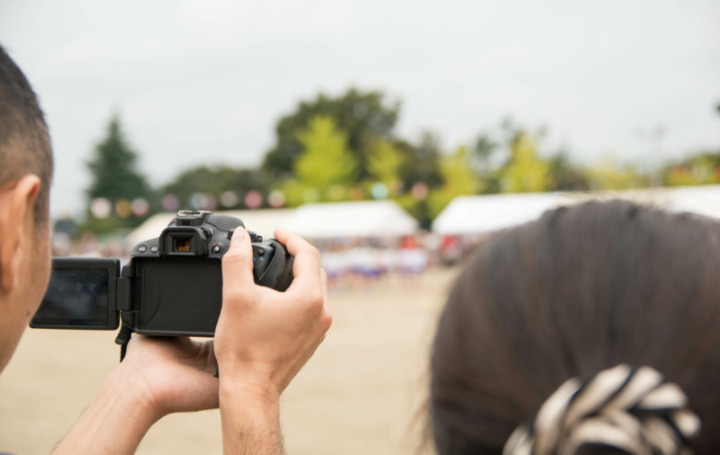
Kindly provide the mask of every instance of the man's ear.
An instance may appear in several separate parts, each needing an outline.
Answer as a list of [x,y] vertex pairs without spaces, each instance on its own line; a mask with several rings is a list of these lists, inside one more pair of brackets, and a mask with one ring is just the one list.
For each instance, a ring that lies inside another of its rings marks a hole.
[[29,173],[16,182],[0,189],[0,289],[6,293],[10,293],[17,286],[20,275],[20,267],[22,263],[24,251],[22,247],[24,243],[32,241],[35,237],[34,233],[35,225],[33,206],[41,187],[41,181],[39,177]]

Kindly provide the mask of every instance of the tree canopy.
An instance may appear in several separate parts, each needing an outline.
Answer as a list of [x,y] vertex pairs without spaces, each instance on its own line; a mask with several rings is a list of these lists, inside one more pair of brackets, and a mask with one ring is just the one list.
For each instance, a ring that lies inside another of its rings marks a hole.
[[308,128],[311,120],[317,116],[329,116],[335,119],[336,127],[347,135],[347,145],[349,152],[354,155],[358,163],[358,180],[364,180],[367,176],[366,156],[369,143],[378,138],[391,138],[399,115],[400,103],[396,101],[389,101],[384,93],[380,91],[363,92],[352,88],[340,96],[334,97],[321,93],[313,100],[300,102],[293,112],[281,118],[277,123],[275,129],[275,145],[266,154],[261,168],[275,178],[297,177],[295,163],[302,154],[304,148],[297,133]]
[[295,162],[294,171],[300,181],[321,191],[327,190],[331,185],[349,185],[354,182],[357,169],[357,159],[351,152],[348,146],[347,134],[337,128],[337,123],[333,117],[324,115],[318,115],[310,119],[308,127],[297,133],[297,138],[303,148],[303,152]]

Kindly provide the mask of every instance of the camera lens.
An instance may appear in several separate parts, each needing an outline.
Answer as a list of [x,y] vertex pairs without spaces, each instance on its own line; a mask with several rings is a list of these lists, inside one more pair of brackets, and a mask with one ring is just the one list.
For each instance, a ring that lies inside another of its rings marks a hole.
[[177,239],[176,242],[176,251],[179,252],[190,252],[192,249],[192,239],[188,238],[184,239]]

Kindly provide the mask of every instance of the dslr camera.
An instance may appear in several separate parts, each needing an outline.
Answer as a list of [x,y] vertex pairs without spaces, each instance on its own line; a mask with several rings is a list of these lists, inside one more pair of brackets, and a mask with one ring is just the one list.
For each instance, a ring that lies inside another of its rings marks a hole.
[[[164,335],[213,336],[222,305],[222,286],[221,259],[228,250],[235,228],[246,226],[239,218],[203,211],[180,211],[158,237],[140,243],[133,248],[129,263],[121,268],[118,258],[53,258],[51,278],[47,292],[29,326],[36,328],[116,330],[122,320],[124,328],[146,335]],[[254,280],[258,284],[285,292],[292,280],[293,257],[289,256],[284,246],[274,239],[267,240],[248,230],[252,242]]]

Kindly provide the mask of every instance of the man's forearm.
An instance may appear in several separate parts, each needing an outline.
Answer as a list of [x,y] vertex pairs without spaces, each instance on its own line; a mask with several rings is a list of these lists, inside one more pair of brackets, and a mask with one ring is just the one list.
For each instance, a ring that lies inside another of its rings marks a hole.
[[132,383],[118,369],[110,375],[90,405],[83,413],[71,430],[53,451],[53,455],[89,453],[103,455],[134,454],[140,442],[151,426],[158,420],[159,416],[146,399],[142,384]]
[[224,383],[221,378],[220,397],[220,408],[222,423],[224,455],[280,455],[284,454],[283,442],[279,419],[279,394],[264,393]]

